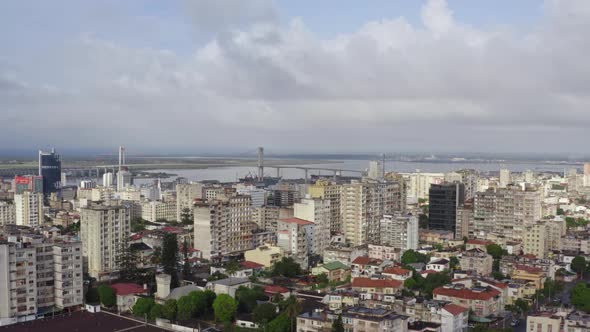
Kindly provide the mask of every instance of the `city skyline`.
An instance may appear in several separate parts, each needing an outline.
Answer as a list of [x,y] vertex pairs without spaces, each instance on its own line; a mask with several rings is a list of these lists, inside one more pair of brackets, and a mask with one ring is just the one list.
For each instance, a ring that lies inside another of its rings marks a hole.
[[582,57],[589,50],[586,35],[590,19],[590,4],[586,1],[501,1],[476,5],[467,1],[380,1],[357,9],[351,1],[338,6],[332,0],[316,6],[310,2],[217,0],[154,2],[149,0],[123,4],[119,2],[79,2],[66,0],[47,3],[29,1],[5,2],[0,5],[0,40],[4,40],[0,68],[0,108],[9,124],[0,134],[3,149],[63,148],[74,141],[80,149],[115,146],[123,141],[131,150],[224,151],[262,145],[274,150],[320,152],[413,150],[424,151],[538,152],[557,151],[575,153],[585,149],[588,96],[583,88],[588,82],[589,67]]

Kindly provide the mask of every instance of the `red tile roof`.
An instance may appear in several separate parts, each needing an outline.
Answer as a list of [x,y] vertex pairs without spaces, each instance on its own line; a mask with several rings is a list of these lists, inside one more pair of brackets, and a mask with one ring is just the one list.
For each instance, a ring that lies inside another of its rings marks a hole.
[[541,268],[532,266],[517,264],[513,267],[517,270],[521,270],[530,273],[542,273],[543,271]]
[[501,294],[499,291],[492,288],[487,289],[482,291],[475,291],[466,288],[458,289],[452,288],[441,287],[434,289],[433,294],[464,299],[473,300],[482,300],[487,301]]
[[493,243],[493,242],[488,240],[476,239],[471,239],[467,241],[467,244],[482,245],[494,244]]
[[419,273],[422,275],[423,274],[428,274],[437,273],[439,272],[431,269],[430,270],[426,270]]
[[401,281],[397,280],[372,279],[367,278],[358,277],[353,279],[352,283],[352,287],[365,288],[401,288],[403,284]]
[[255,262],[249,261],[244,261],[240,263],[243,268],[248,269],[257,269],[264,268],[264,265]]
[[180,227],[168,226],[166,226],[161,229],[161,230],[165,232],[170,233],[180,234],[184,232],[184,229]]
[[272,285],[269,285],[264,288],[264,292],[271,294],[275,294],[280,293],[278,294],[288,293],[289,291],[290,290],[284,287]]
[[385,274],[404,275],[411,273],[411,271],[409,270],[397,267],[393,267],[391,268],[386,269],[382,272]]
[[383,261],[379,259],[375,259],[365,256],[359,256],[352,261],[352,264],[365,265],[380,265]]
[[122,296],[134,294],[141,294],[148,293],[148,290],[143,288],[141,285],[133,283],[117,283],[110,286],[115,290],[115,291],[117,295],[122,295]]
[[443,309],[450,313],[454,316],[456,316],[469,310],[469,309],[455,304],[449,303],[451,304],[447,304]]
[[298,225],[310,225],[314,224],[313,222],[305,220],[298,218],[286,218],[284,219],[280,219],[280,221],[288,223],[294,223]]

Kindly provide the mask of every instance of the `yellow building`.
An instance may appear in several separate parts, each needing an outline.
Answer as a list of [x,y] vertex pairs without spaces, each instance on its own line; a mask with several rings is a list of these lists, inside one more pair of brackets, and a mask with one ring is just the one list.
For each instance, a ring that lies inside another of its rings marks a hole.
[[514,267],[512,279],[515,280],[526,281],[530,282],[534,285],[536,289],[543,289],[545,280],[546,279],[544,273],[541,269],[527,266],[518,265]]
[[267,268],[271,268],[273,264],[281,260],[284,256],[284,251],[281,247],[269,245],[265,245],[251,250],[245,251],[245,260],[257,263],[263,265]]
[[538,313],[531,314],[527,316],[527,331],[544,332],[556,332],[561,331],[562,317],[558,316],[551,312],[542,312]]

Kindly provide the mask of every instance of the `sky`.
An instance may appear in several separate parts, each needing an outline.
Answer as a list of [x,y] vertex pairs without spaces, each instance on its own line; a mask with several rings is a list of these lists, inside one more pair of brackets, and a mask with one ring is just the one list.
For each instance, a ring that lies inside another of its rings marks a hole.
[[122,144],[130,151],[155,153],[251,151],[260,145],[273,152],[438,152],[586,153],[590,134],[590,61],[590,0],[493,0],[483,1],[461,0],[322,0],[129,0],[45,0],[0,1],[0,150],[35,150],[41,148],[114,150]]

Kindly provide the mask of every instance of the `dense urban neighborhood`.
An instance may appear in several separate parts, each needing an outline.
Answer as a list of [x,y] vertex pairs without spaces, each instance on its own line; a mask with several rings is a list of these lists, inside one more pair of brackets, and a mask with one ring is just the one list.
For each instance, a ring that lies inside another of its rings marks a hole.
[[235,182],[193,181],[180,177],[134,185],[133,167],[126,164],[126,149],[121,147],[115,173],[106,167],[76,179],[73,186],[57,152],[39,152],[39,173],[4,177],[0,183],[0,287],[9,291],[0,293],[0,325],[19,330],[58,324],[69,330],[67,317],[86,331],[104,325],[167,331],[423,331],[586,331],[590,329],[590,239],[588,228],[590,188],[590,163],[560,173],[500,170],[482,173],[469,168],[445,173],[385,172],[385,158],[368,162],[368,169],[357,176],[315,175],[293,180],[265,176],[263,151],[260,147],[258,173]]

